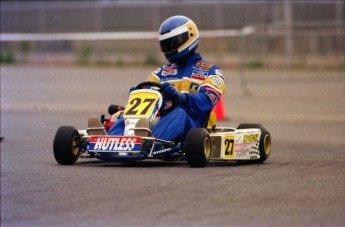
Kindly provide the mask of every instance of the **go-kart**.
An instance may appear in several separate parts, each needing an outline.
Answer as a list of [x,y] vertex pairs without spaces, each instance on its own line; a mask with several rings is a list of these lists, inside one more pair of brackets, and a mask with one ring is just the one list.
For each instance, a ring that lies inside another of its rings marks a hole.
[[[96,158],[101,160],[116,161],[128,161],[133,160],[156,159],[165,161],[186,160],[190,167],[203,167],[207,166],[210,160],[221,161],[236,161],[240,163],[262,163],[269,157],[271,150],[271,138],[270,134],[266,128],[259,124],[240,124],[237,129],[230,127],[216,127],[216,117],[212,112],[208,115],[203,128],[194,128],[189,131],[185,141],[168,141],[153,137],[151,130],[159,119],[159,111],[162,105],[163,97],[160,91],[161,85],[153,82],[143,82],[138,85],[135,90],[131,91],[127,104],[125,108],[110,106],[108,110],[110,116],[107,118],[101,116],[101,127],[90,127],[84,130],[78,130],[70,126],[61,126],[56,133],[53,145],[54,157],[59,164],[66,165],[71,165],[75,163],[79,157],[86,158]],[[107,132],[111,126],[122,114],[125,124],[124,136],[120,136],[108,135]]]

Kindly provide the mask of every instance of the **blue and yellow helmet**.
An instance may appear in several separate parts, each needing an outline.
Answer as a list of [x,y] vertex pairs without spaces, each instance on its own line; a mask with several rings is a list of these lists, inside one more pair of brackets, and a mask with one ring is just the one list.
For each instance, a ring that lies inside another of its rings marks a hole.
[[164,21],[160,27],[159,32],[159,40],[161,49],[167,59],[170,63],[174,63],[191,52],[196,48],[198,44],[199,34],[197,27],[193,21],[189,18],[184,16],[177,15],[169,18]]

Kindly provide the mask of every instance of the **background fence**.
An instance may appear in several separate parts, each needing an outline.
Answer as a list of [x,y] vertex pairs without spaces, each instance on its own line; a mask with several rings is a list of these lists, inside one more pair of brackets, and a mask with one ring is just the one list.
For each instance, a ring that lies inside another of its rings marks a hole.
[[[292,66],[296,67],[305,66],[339,68],[344,65],[345,39],[345,12],[344,1],[326,1],[9,1],[1,2],[1,40],[2,62],[7,54],[18,61],[59,62],[99,63],[106,64],[147,63],[158,64],[165,61],[159,50],[158,42],[155,38],[134,40],[129,38],[115,39],[72,40],[67,38],[56,41],[57,34],[86,33],[100,34],[106,32],[139,32],[138,36],[157,31],[160,25],[167,17],[178,14],[186,15],[194,20],[202,32],[206,30],[210,31],[216,30],[239,31],[246,27],[252,27],[254,32],[245,36],[240,33],[219,37],[208,32],[209,36],[201,38],[200,50],[212,61],[224,66],[234,66],[245,65],[253,67],[270,66]],[[43,41],[39,39],[27,41],[24,34],[53,34],[55,41]],[[19,33],[17,41],[5,39],[5,35]]]

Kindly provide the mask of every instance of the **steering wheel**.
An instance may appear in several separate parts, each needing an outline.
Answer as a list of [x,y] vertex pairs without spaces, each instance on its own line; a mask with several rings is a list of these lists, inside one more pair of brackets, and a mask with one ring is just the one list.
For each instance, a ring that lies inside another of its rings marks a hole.
[[158,87],[160,89],[162,87],[160,83],[153,82],[151,81],[146,81],[144,82],[143,82],[137,85],[136,88],[137,89],[141,89],[145,87],[146,86],[151,86]]
[[[159,92],[162,87],[163,86],[159,83],[150,81],[146,81],[141,83],[136,86],[136,89],[141,89],[145,87],[146,86],[148,86],[157,87]],[[176,101],[175,100],[171,100],[169,99],[171,102],[171,106],[167,109],[165,110],[161,109],[160,111],[161,113],[165,113],[169,112],[174,109],[176,105]],[[162,93],[163,99],[163,104],[164,106],[164,101],[166,101],[166,99],[165,99],[163,94]]]

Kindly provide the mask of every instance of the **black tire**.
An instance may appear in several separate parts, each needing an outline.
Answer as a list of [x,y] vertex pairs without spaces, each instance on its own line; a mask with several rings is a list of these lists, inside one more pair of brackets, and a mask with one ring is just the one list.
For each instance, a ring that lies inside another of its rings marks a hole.
[[80,152],[80,136],[78,132],[74,127],[68,126],[61,126],[56,133],[54,140],[53,147],[54,156],[57,162],[62,165],[73,165],[77,160],[79,156]]
[[188,163],[190,167],[206,167],[209,162],[211,155],[212,148],[211,141],[210,137],[207,130],[203,128],[194,128],[189,131],[187,135],[185,147],[186,158]]
[[109,115],[111,115],[115,114],[118,110],[118,106],[113,104],[112,104],[108,107],[108,111]]
[[249,123],[242,123],[244,124],[240,124],[237,129],[241,129],[256,128],[261,130],[261,135],[259,141],[259,145],[260,159],[254,160],[242,161],[238,161],[238,163],[244,164],[257,163],[255,164],[263,163],[269,156],[271,152],[271,136],[267,129],[262,125],[261,124]]

